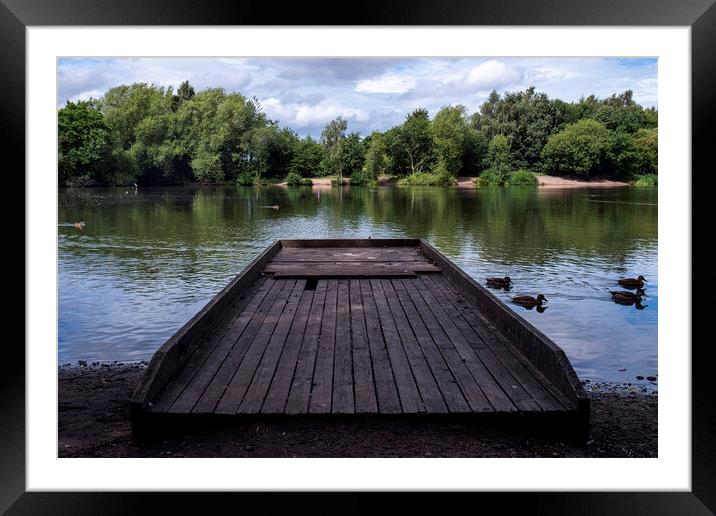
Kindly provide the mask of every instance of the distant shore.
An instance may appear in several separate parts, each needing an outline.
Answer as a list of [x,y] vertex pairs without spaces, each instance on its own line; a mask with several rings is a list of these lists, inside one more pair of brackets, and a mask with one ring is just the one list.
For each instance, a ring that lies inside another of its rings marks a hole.
[[498,427],[487,424],[406,420],[382,421],[347,421],[275,420],[254,424],[229,423],[218,428],[190,430],[157,442],[140,443],[132,440],[128,410],[130,398],[146,367],[146,363],[125,364],[114,363],[62,366],[58,369],[58,457],[536,457],[656,457],[658,450],[657,414],[658,394],[627,384],[584,383],[592,401],[590,434],[585,446],[533,433],[528,429],[514,426]]
[[[607,188],[631,186],[626,182],[602,178],[595,178],[585,179],[570,177],[563,177],[544,175],[537,176],[538,184],[540,188],[568,189],[579,188],[598,188],[602,187]],[[313,188],[325,188],[333,186],[331,177],[314,177],[309,179],[311,179]],[[474,181],[476,177],[468,176],[460,176],[455,187],[459,188],[474,189],[475,187]],[[383,178],[378,180],[378,186],[392,186],[398,183],[396,180]],[[284,182],[276,184],[279,186],[289,186]],[[345,182],[349,184],[350,180],[346,178]]]

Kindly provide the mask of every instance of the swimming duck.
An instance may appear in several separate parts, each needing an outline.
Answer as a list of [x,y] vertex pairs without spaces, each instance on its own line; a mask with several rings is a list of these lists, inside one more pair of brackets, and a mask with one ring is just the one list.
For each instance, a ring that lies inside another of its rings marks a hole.
[[628,291],[610,291],[612,298],[617,301],[622,301],[629,302],[630,304],[635,302],[640,301],[642,296],[646,296],[645,290],[638,288],[635,293]]
[[539,294],[536,298],[531,296],[523,295],[525,296],[517,296],[512,298],[512,301],[516,304],[526,307],[530,308],[536,306],[541,306],[543,302],[548,301],[543,294]]
[[486,278],[486,284],[491,287],[505,288],[509,287],[512,281],[508,275],[503,278],[497,277]]
[[639,275],[638,278],[626,278],[620,279],[616,282],[623,287],[633,289],[641,289],[644,285],[647,280],[641,275]]

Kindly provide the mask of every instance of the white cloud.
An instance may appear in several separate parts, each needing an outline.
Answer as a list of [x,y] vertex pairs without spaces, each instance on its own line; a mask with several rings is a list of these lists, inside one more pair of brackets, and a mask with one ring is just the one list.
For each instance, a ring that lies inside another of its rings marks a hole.
[[278,120],[281,124],[297,128],[317,128],[322,127],[328,122],[340,116],[350,121],[365,122],[369,121],[369,113],[363,109],[322,102],[317,104],[297,103],[291,103],[285,104],[275,97],[271,97],[262,101],[262,106],[269,117]]
[[488,60],[476,66],[470,70],[465,81],[466,85],[474,90],[479,90],[498,89],[516,83],[522,78],[522,74],[517,70],[509,67],[500,61],[494,60]]
[[371,79],[367,79],[359,81],[355,89],[356,92],[367,93],[389,93],[398,94],[407,92],[414,88],[416,83],[415,78],[408,76],[402,76],[395,74],[388,74],[381,77]]
[[61,58],[58,68],[58,107],[67,101],[101,97],[110,87],[138,82],[177,87],[188,79],[198,92],[209,87],[222,87],[228,91],[239,91],[247,97],[257,97],[270,117],[304,135],[318,136],[326,122],[340,115],[349,120],[349,130],[367,134],[375,130],[384,130],[403,121],[406,114],[418,107],[424,107],[433,115],[444,105],[464,104],[470,112],[476,111],[493,88],[500,93],[521,90],[531,86],[551,97],[571,101],[593,94],[601,98],[630,89],[634,90],[634,100],[645,106],[655,106],[657,102],[657,59],[575,58],[500,58],[97,58]]

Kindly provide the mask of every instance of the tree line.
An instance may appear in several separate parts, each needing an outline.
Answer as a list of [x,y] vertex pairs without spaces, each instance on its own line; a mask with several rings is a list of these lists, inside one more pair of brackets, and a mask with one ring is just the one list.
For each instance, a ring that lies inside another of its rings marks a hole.
[[113,87],[97,100],[70,102],[58,110],[59,185],[180,184],[190,182],[257,184],[282,180],[297,185],[314,176],[335,176],[338,182],[350,177],[353,184],[368,184],[385,175],[409,184],[450,184],[459,176],[476,176],[479,184],[522,184],[534,181],[533,171],[555,175],[596,176],[628,179],[657,174],[657,110],[643,107],[634,102],[631,90],[601,100],[592,95],[573,103],[551,98],[532,87],[520,92],[492,93],[474,114],[461,105],[444,106],[431,118],[427,110],[419,107],[407,115],[401,125],[363,136],[348,130],[348,122],[340,116],[326,125],[319,139],[304,137],[266,117],[258,99],[212,87],[197,93],[187,80],[176,89],[143,83]]

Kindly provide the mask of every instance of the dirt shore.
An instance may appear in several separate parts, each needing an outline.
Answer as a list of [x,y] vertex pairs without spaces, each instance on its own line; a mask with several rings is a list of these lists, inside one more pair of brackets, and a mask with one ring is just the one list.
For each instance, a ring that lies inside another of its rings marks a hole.
[[657,394],[627,385],[585,383],[592,397],[591,431],[586,446],[536,434],[516,425],[503,426],[469,423],[425,421],[337,421],[329,423],[309,420],[227,424],[219,428],[198,429],[152,443],[140,443],[132,440],[128,415],[129,399],[147,364],[96,364],[85,366],[63,366],[59,368],[58,457],[544,457],[657,457]]

